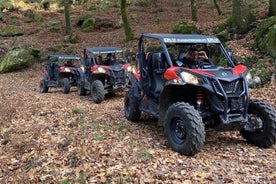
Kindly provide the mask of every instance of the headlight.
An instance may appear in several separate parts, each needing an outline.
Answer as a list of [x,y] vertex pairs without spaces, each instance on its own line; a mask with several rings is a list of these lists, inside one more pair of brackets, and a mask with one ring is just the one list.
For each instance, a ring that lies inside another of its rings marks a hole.
[[68,68],[65,68],[64,71],[66,72],[70,72],[72,71]]
[[193,84],[197,85],[199,82],[198,78],[194,75],[186,72],[181,72],[181,77],[184,82]]
[[97,69],[99,73],[106,73],[106,70],[104,68],[100,67],[97,67],[99,68]]
[[133,70],[132,71],[132,66],[129,66],[126,68],[127,72],[132,72]]
[[249,71],[246,75],[246,80],[250,86],[253,82],[253,79],[251,74]]

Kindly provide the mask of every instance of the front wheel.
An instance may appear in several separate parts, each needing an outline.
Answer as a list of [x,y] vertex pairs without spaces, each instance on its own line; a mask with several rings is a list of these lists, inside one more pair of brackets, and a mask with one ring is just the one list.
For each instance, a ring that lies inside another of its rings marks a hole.
[[41,80],[40,83],[40,92],[43,93],[47,93],[48,92],[48,88],[47,84],[45,80]]
[[183,102],[178,102],[171,105],[168,109],[165,115],[164,126],[164,130],[168,140],[169,146],[175,151],[179,153],[184,155],[191,156],[195,154],[203,147],[205,140],[205,128],[201,118],[197,110],[194,109],[193,106]]
[[134,122],[139,120],[141,115],[141,111],[139,110],[139,106],[140,102],[139,101],[134,95],[134,90],[132,87],[128,92],[127,90],[124,101],[124,106],[125,116],[127,120],[132,121]]
[[86,93],[86,91],[84,87],[84,83],[82,82],[77,82],[77,91],[79,96],[84,96]]
[[274,108],[266,103],[260,100],[254,99],[255,100],[250,100],[248,111],[248,121],[244,128],[240,131],[242,137],[246,139],[248,143],[252,144],[259,147],[267,148],[273,145],[276,141],[276,112]]
[[100,103],[104,100],[105,94],[103,83],[100,80],[96,80],[92,82],[91,87],[91,94],[92,100],[96,103]]
[[64,94],[68,94],[70,90],[71,87],[70,82],[68,78],[63,78],[62,80],[62,84],[61,88],[62,86],[62,91]]

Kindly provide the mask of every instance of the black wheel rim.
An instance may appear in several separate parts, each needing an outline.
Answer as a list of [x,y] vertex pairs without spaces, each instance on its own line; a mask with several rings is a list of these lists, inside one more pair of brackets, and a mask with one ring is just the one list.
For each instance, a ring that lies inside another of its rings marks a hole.
[[184,121],[180,118],[174,118],[173,120],[172,118],[171,125],[171,133],[172,137],[176,143],[177,142],[179,144],[183,143],[185,141],[187,134],[186,127]]
[[255,115],[253,114],[249,114],[249,118],[248,125],[247,125],[251,130],[251,132],[262,133],[264,130],[264,126],[263,122],[264,122],[262,117],[260,116]]

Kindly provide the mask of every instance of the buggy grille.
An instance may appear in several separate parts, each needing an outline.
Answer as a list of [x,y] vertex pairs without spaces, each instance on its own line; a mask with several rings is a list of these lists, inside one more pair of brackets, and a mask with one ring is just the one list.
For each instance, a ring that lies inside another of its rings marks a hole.
[[214,90],[215,90],[217,95],[213,97],[216,109],[223,112],[225,107],[229,108],[230,112],[235,112],[242,111],[244,108],[245,100],[245,96],[244,91],[245,93],[244,87],[244,83],[242,79],[236,79],[238,80],[230,81],[230,82],[219,80],[213,80],[212,83]]
[[113,78],[109,79],[111,80],[111,83],[119,85],[117,84],[125,84],[126,81],[125,70],[120,70],[118,71],[113,71]]
[[222,95],[223,97],[224,91],[226,95],[237,95],[237,96],[241,94],[244,90],[243,83],[243,81],[239,79],[240,80],[230,81],[232,82],[222,81],[213,81],[213,86],[217,94]]

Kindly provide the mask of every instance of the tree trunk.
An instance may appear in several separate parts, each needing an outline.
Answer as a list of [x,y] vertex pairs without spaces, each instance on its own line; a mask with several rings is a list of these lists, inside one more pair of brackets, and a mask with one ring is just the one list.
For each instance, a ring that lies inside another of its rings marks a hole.
[[123,24],[124,29],[125,31],[126,41],[131,41],[129,40],[133,39],[133,33],[131,28],[129,24],[126,10],[126,0],[121,0],[121,13]]
[[69,1],[71,0],[65,0],[64,9],[65,20],[65,24],[66,28],[65,26],[66,35],[70,35],[71,34],[71,30],[70,15],[70,3]]
[[217,4],[217,0],[214,0],[214,4],[216,9],[218,13],[219,16],[220,14],[221,16],[222,12],[218,3]]
[[253,21],[254,19],[252,14],[251,14],[248,2],[248,0],[233,0],[232,7],[232,12],[233,22],[232,27],[234,31],[234,33],[238,33],[239,34],[245,33],[250,30],[250,25]]
[[196,0],[191,0],[191,5],[192,19],[193,21],[197,21],[198,20],[197,15],[197,7]]
[[276,14],[276,0],[269,0],[269,16],[275,16]]

